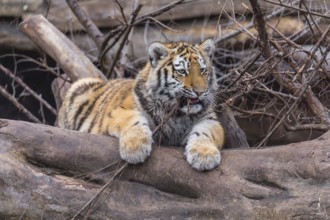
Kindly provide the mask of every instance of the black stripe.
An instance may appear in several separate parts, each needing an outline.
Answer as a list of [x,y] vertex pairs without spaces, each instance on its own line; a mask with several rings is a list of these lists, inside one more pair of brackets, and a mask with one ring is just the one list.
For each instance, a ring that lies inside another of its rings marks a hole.
[[199,132],[195,132],[191,135],[195,135],[200,136],[200,133]]
[[171,100],[173,98],[174,98],[170,93],[166,92],[167,93],[162,94],[167,97]]
[[[92,111],[97,101],[101,98],[102,94],[100,94],[100,95],[96,97],[93,101],[88,107],[86,111],[84,112],[84,116],[79,119],[81,120],[77,121],[78,123],[78,125],[76,126],[76,130],[79,130]],[[98,90],[94,90],[95,93]],[[100,86],[99,88],[101,88]]]
[[164,71],[165,85],[166,89],[168,86],[168,71],[165,67]]
[[104,85],[103,82],[94,82],[93,84],[89,83],[90,84],[84,84],[80,86],[73,92],[72,92],[69,102],[69,106],[71,106],[74,101],[75,98],[80,95],[83,95],[83,93],[90,89],[92,89],[92,91],[96,91],[97,90]]
[[202,134],[209,138],[210,138],[204,131]]
[[155,120],[154,116],[152,111],[147,107],[149,102],[148,101],[144,96],[142,92],[141,91],[143,90],[142,86],[143,88],[143,83],[142,81],[138,81],[135,87],[134,88],[134,93],[135,93],[142,108],[145,112],[151,116],[151,118]]
[[99,98],[101,96],[98,96],[89,106],[86,111],[85,113],[84,111],[84,116],[80,118],[79,122],[78,120],[78,126],[77,124],[76,130],[79,130],[81,127],[83,123],[88,117],[91,111],[94,107],[96,102]]
[[87,106],[89,104],[89,100],[84,101],[81,105],[80,105],[78,109],[75,113],[73,119],[73,128],[74,130],[78,130],[76,126],[77,122],[76,124],[78,116],[82,113],[82,111],[86,105]]
[[171,82],[166,84],[169,86],[178,84],[175,82]]
[[139,121],[137,121],[130,127],[133,127],[139,124]]
[[161,86],[161,70],[160,68],[157,72],[158,88],[162,87]]
[[[113,92],[112,89],[112,87],[108,86],[107,90],[102,93],[102,95],[100,95],[98,99],[103,95],[104,95],[104,97],[100,103],[103,103],[107,100],[105,99],[109,99],[109,93]],[[91,131],[94,126],[96,122],[96,119],[100,117],[103,117],[98,114],[95,114],[93,118],[87,131],[87,132],[91,132]],[[102,110],[104,111],[104,107]],[[99,128],[100,130],[100,125]]]
[[[130,81],[125,81],[125,82],[118,85],[118,84],[114,86],[113,88],[111,84],[107,85],[109,86],[109,90],[105,91],[110,94],[106,94],[104,98],[101,103],[104,103],[106,100],[107,99],[111,100],[117,93],[110,90],[111,88],[113,89],[118,87],[121,88],[125,88],[122,85],[129,82]],[[98,116],[100,117],[103,118],[105,117],[104,113],[105,115],[105,109],[103,109],[102,115]],[[101,130],[101,128],[103,124],[101,123],[99,123],[98,130],[99,133]],[[107,117],[112,118],[112,113],[111,111],[109,112],[108,113]],[[94,123],[95,117],[92,122],[94,127]],[[130,92],[133,90],[128,90],[128,92]],[[110,134],[105,134],[108,135]],[[120,107],[122,107],[121,105]]]

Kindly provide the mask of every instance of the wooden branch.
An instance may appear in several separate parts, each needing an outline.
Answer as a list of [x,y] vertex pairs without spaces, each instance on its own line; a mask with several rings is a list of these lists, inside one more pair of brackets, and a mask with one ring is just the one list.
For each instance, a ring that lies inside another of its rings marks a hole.
[[[102,45],[105,40],[104,35],[90,18],[87,14],[85,10],[81,7],[80,6],[76,0],[66,0],[67,3],[79,21],[83,26],[88,34],[93,40],[97,46],[99,50],[99,53],[101,53],[101,49]],[[111,54],[106,52],[105,57],[105,63],[109,65],[112,61]]]
[[46,107],[51,112],[55,115],[57,114],[56,110],[46,101],[39,95],[28,86],[27,84],[8,69],[4,67],[4,66],[0,64],[0,69],[1,71],[12,79],[21,86],[25,90],[36,99]]
[[124,46],[131,31],[134,25],[134,24],[136,17],[143,6],[143,4],[138,4],[133,10],[131,16],[130,21],[129,21],[127,29],[126,29],[123,37],[121,42],[120,43],[119,47],[115,56],[113,62],[107,72],[106,76],[107,78],[111,78],[112,73],[114,69],[115,65],[119,58],[121,53],[122,53],[122,49]]
[[221,108],[221,110],[218,114],[219,121],[220,121],[225,131],[225,144],[226,148],[249,148],[249,145],[247,141],[247,138],[244,132],[239,126],[232,111],[228,105],[224,104],[223,104]]
[[[318,65],[308,78],[308,80],[301,83],[295,82],[295,80],[292,80],[280,73],[279,67],[276,63],[276,57],[272,53],[270,46],[269,38],[266,27],[266,23],[261,10],[258,0],[249,0],[253,10],[254,18],[255,16],[254,23],[259,35],[259,40],[260,48],[265,59],[267,59],[273,63],[275,68],[272,68],[276,71],[272,71],[272,75],[278,84],[280,85],[293,95],[298,97],[286,112],[280,112],[283,116],[260,143],[259,143],[258,147],[262,146],[278,127],[282,124],[284,120],[287,116],[294,108],[297,104],[301,97],[305,101],[313,113],[320,119],[323,124],[330,125],[330,115],[328,111],[318,99],[313,92],[310,86],[310,83],[319,67],[323,61]],[[323,34],[319,40],[315,48],[321,44],[324,40],[330,30],[330,25]],[[307,65],[307,64],[312,58],[314,54],[311,53],[312,56],[305,63],[301,68],[301,71],[303,71]],[[300,69],[297,74],[299,76]]]
[[[90,219],[109,218],[122,219],[151,218],[189,218],[254,219],[258,218],[269,219],[291,219],[301,215],[311,219],[326,218],[330,213],[330,188],[327,184],[330,180],[330,131],[321,137],[312,141],[258,150],[224,150],[220,166],[213,171],[201,173],[192,169],[183,157],[183,148],[154,147],[152,154],[143,165],[129,165],[114,181],[110,188],[106,189],[98,207],[90,215]],[[0,199],[0,218],[19,217],[26,219],[38,219],[71,218],[91,199],[112,176],[117,166],[107,166],[119,161],[118,141],[114,138],[70,131],[48,126],[8,120],[0,120],[0,161],[2,165],[0,172],[0,190],[4,199]],[[71,175],[91,172],[94,182],[76,178]]]
[[21,104],[20,104],[14,96],[8,93],[4,87],[0,85],[0,95],[1,95],[9,101],[21,112],[25,115],[26,115],[28,119],[34,122],[39,123],[43,123],[36,117],[27,109]]
[[81,50],[77,47],[62,33],[57,29],[50,23],[41,15],[37,15],[31,17],[23,22],[19,25],[19,29],[29,37],[35,43],[44,51],[59,63],[61,67],[68,76],[74,81],[82,77],[97,77],[105,79],[103,75],[92,63],[84,54]]
[[88,34],[94,41],[99,48],[102,44],[104,40],[104,37],[102,33],[95,24],[89,17],[84,9],[80,7],[77,1],[75,0],[66,0],[67,3],[70,8],[77,18],[78,20],[83,26]]

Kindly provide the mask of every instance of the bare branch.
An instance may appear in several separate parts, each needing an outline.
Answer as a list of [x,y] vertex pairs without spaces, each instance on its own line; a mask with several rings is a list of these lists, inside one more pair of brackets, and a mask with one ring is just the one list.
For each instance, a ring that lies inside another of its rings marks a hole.
[[28,110],[21,104],[17,101],[15,97],[14,97],[6,91],[6,89],[0,85],[0,94],[13,104],[17,109],[29,118],[32,122],[41,123],[43,123],[37,118]]
[[42,99],[40,95],[36,94],[32,89],[19,78],[13,74],[10,70],[6,68],[2,65],[0,63],[0,70],[15,81],[21,86],[36,99],[41,103],[55,115],[57,114],[56,110],[47,102],[43,99]]
[[[71,220],[78,218],[78,217],[87,207],[92,205],[92,204],[97,198],[98,197],[110,186],[113,181],[128,165],[127,163],[123,163],[125,164],[122,166],[117,170],[116,171],[114,175],[110,178],[106,184],[104,184],[102,188],[95,194],[94,195],[78,212],[73,216]],[[87,215],[84,217],[88,217],[88,215]]]
[[[79,21],[84,27],[88,34],[94,41],[98,47],[99,51],[101,51],[102,45],[105,40],[104,36],[87,14],[79,5],[77,1],[75,0],[66,0],[69,6]],[[112,59],[110,53],[105,53],[106,63],[108,64],[112,63]]]
[[41,15],[35,15],[27,19],[20,24],[19,29],[29,37],[40,47],[49,55],[58,62],[66,74],[68,74],[73,81],[83,77],[97,77],[103,79],[105,79],[104,75],[100,72],[84,54],[79,48],[75,45],[61,32],[56,28],[46,19]]
[[[286,8],[293,9],[293,10],[302,12],[307,13],[312,15],[316,15],[316,16],[328,19],[330,19],[330,16],[326,14],[322,14],[317,12],[312,11],[303,9],[293,6],[291,6],[295,3],[294,2],[290,5],[286,4],[285,5],[282,1],[276,2],[269,0],[264,0],[264,1],[275,5],[282,6],[284,10],[284,8]],[[297,2],[299,1],[294,1]]]
[[111,76],[117,61],[118,61],[119,57],[120,57],[121,51],[125,44],[130,33],[132,28],[133,28],[135,20],[139,12],[143,6],[142,4],[138,4],[138,5],[133,12],[131,18],[129,22],[129,24],[126,30],[122,40],[120,44],[116,54],[110,67],[106,75],[107,78],[111,78]]
[[165,12],[166,12],[179,5],[186,2],[184,1],[186,0],[180,0],[173,2],[160,8],[156,10],[143,15],[137,18],[135,24],[139,24],[145,21],[146,19],[147,21],[149,17],[155,17],[160,15]]

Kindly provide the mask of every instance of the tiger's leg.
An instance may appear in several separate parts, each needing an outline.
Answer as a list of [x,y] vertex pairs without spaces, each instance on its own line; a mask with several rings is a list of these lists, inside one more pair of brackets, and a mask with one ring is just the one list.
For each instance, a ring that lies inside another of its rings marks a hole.
[[147,119],[139,112],[135,110],[130,110],[118,109],[112,112],[112,119],[115,120],[108,124],[113,125],[108,127],[108,132],[113,135],[117,136],[119,138],[120,152],[121,158],[128,162],[128,163],[135,164],[144,162],[146,158],[150,155],[152,147],[152,133],[149,127]]
[[189,163],[194,168],[200,171],[206,170],[210,170],[216,167],[220,162],[221,157],[219,149],[220,150],[224,142],[224,132],[222,127],[218,121],[213,117],[207,117],[202,120],[197,124],[193,128],[188,137],[185,152],[186,158]]

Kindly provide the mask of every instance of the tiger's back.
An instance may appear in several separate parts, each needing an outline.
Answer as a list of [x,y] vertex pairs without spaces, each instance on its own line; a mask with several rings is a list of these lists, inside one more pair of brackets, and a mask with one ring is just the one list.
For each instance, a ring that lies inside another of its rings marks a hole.
[[[96,78],[85,78],[74,83],[68,91],[58,114],[57,124],[59,127],[91,133],[98,134],[109,134],[108,131],[112,129],[107,126],[115,124],[112,120],[118,120],[122,112],[119,112],[123,109],[131,109],[135,108],[135,104],[133,98],[132,90],[134,82],[133,80],[113,80],[106,82]],[[116,134],[111,134],[116,136]]]

